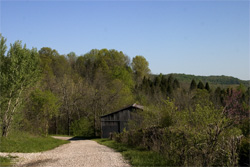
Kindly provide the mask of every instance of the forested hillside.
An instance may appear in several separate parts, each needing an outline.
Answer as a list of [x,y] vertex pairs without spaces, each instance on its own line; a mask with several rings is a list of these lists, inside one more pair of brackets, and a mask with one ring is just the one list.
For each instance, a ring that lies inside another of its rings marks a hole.
[[[130,104],[137,103],[145,106],[145,110],[137,115],[137,120],[129,122],[130,131],[125,131],[114,138],[118,141],[135,146],[140,146],[163,154],[169,160],[168,164],[172,166],[210,166],[214,165],[218,166],[244,164],[249,164],[248,158],[249,120],[249,103],[250,87],[234,78],[222,77],[221,79],[216,77],[193,77],[189,75],[157,75],[151,78],[149,64],[143,56],[135,56],[132,60],[121,51],[102,49],[94,49],[83,55],[78,56],[73,52],[66,55],[60,55],[55,48],[43,47],[39,51],[35,48],[29,49],[18,40],[8,48],[4,37],[0,36],[0,76],[1,96],[0,100],[1,108],[0,116],[1,136],[6,138],[10,132],[23,131],[39,135],[58,134],[76,135],[85,137],[100,136],[100,116],[114,111]],[[239,84],[232,87],[224,85]],[[185,87],[181,83],[185,81]],[[215,86],[210,84],[219,84]]]
[[100,122],[99,117],[104,114],[111,112],[136,101],[134,94],[134,88],[136,82],[140,83],[144,77],[149,75],[148,63],[144,57],[140,56],[134,57],[132,63],[129,57],[125,55],[120,51],[103,49],[101,50],[94,49],[84,55],[77,57],[73,52],[66,55],[61,55],[54,49],[47,47],[43,47],[38,51],[35,49],[28,49],[18,40],[7,49],[5,38],[1,36],[1,126],[2,136],[7,136],[9,131],[14,128],[40,134],[47,135],[48,133],[59,134],[67,134],[91,136],[100,134]]
[[[239,86],[237,85],[242,84],[247,87],[249,86],[250,81],[247,81],[241,80],[237,78],[226,76],[199,76],[184,74],[179,74],[173,73],[172,75],[182,83],[184,84],[188,84],[194,79],[196,82],[201,81],[205,83],[206,82],[210,83],[213,86],[219,86],[223,87],[234,86]],[[172,74],[168,74],[167,76],[171,75]]]

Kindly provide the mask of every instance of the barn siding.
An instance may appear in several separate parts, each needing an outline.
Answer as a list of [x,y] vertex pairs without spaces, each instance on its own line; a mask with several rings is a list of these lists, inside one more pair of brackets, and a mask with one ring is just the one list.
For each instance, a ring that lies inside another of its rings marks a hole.
[[125,129],[129,128],[127,126],[128,121],[131,119],[131,112],[135,111],[137,109],[142,109],[142,106],[137,107],[135,103],[134,105],[128,107],[110,114],[106,115],[101,117],[101,123],[102,137],[104,138],[108,138],[110,134],[110,133],[114,132],[118,133],[122,132],[125,127]]

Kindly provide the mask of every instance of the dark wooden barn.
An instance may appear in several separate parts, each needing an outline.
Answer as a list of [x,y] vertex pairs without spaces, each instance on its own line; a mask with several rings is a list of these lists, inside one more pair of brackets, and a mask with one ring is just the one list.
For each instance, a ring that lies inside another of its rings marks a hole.
[[132,105],[106,115],[101,116],[101,132],[102,130],[101,137],[104,138],[108,138],[110,134],[110,133],[115,132],[119,133],[123,131],[124,127],[126,130],[128,129],[127,124],[130,119],[132,119],[132,117],[131,112],[135,112],[137,110],[143,110],[143,106],[135,104]]

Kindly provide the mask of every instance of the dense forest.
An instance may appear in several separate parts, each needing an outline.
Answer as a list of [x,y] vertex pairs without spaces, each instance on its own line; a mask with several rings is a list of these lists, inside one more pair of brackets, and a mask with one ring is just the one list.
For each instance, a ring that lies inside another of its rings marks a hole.
[[[205,166],[220,165],[249,165],[249,108],[250,88],[248,84],[234,81],[229,78],[221,78],[215,77],[205,80],[205,78],[188,76],[187,80],[181,80],[177,74],[165,75],[152,75],[149,68],[149,64],[143,56],[135,56],[132,60],[120,50],[94,49],[83,55],[78,56],[73,52],[66,55],[61,55],[54,49],[45,46],[39,50],[26,48],[21,41],[17,41],[8,48],[6,44],[6,38],[0,36],[0,82],[1,92],[0,103],[1,107],[0,116],[1,137],[7,137],[9,133],[17,131],[25,131],[36,135],[60,134],[75,135],[88,137],[95,136],[100,136],[100,116],[112,112],[130,104],[137,103],[145,106],[145,111],[136,115],[137,120],[129,122],[130,130],[116,135],[115,140],[135,146],[140,146],[164,154],[172,165],[184,166],[197,165]],[[223,84],[220,79],[230,83]],[[216,83],[210,81],[214,79]]]
[[177,79],[184,85],[188,85],[193,79],[197,82],[201,81],[205,83],[206,82],[210,83],[212,87],[216,87],[220,86],[221,87],[226,88],[230,86],[231,87],[236,87],[241,84],[247,87],[249,87],[249,85],[250,81],[241,80],[237,78],[226,76],[199,76],[183,74],[168,74],[175,76],[173,77]]

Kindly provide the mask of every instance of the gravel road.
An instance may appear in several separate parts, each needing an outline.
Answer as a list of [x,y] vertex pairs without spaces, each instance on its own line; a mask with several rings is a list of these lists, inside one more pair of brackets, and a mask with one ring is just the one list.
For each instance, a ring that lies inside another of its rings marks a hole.
[[[17,156],[19,157],[17,162],[15,166],[26,167],[81,167],[122,167],[126,167],[130,166],[123,158],[120,153],[116,152],[108,147],[101,145],[94,141],[88,140],[70,140],[71,142],[63,145],[52,150],[43,152],[35,153],[0,153],[0,156],[4,156],[8,155]],[[54,137],[60,139],[67,140],[71,138],[65,137]]]

